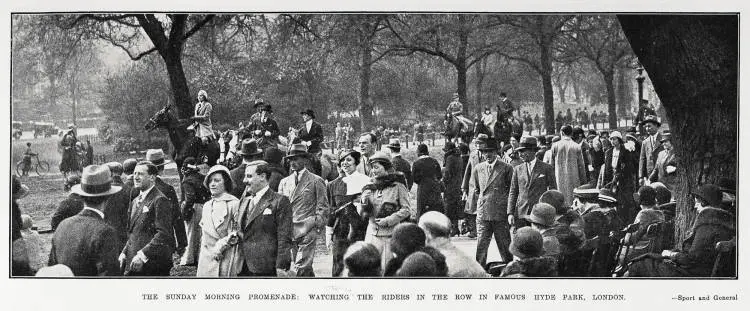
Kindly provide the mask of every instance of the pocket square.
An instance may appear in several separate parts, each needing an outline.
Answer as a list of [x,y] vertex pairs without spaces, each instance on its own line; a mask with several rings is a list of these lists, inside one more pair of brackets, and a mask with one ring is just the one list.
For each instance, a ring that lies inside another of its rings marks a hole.
[[270,208],[266,208],[263,213],[263,215],[270,215],[272,214],[272,210]]
[[537,177],[540,178],[545,177],[545,175],[543,174],[541,174]]
[[149,207],[148,206],[144,206],[142,209],[142,213],[146,213],[150,211]]

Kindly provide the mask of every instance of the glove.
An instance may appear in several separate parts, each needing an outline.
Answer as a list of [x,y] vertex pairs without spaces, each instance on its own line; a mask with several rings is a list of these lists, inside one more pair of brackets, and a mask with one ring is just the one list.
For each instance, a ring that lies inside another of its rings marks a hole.
[[667,168],[665,169],[668,174],[674,173],[676,171],[676,167],[671,165],[665,167]]
[[261,130],[256,130],[254,131],[255,135],[260,135],[261,134]]
[[269,131],[265,131],[265,136],[270,137],[271,136],[271,132]]

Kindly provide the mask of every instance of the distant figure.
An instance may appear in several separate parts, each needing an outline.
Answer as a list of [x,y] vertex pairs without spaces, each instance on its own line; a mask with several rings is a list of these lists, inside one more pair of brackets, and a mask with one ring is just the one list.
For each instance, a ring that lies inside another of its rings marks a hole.
[[91,165],[94,164],[94,153],[93,148],[89,139],[86,140],[87,145],[86,150],[86,163],[87,165]]

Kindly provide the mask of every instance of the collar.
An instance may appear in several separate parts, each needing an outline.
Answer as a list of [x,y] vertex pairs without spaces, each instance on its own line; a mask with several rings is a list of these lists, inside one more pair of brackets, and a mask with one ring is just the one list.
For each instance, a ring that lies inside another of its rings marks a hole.
[[89,210],[94,212],[99,215],[103,220],[104,218],[104,213],[101,211],[100,210],[85,206],[84,206],[83,210]]
[[573,139],[569,136],[562,135],[561,138],[561,140],[571,140]]
[[269,187],[268,185],[256,192],[252,199],[254,205],[257,205],[259,201],[266,192],[268,191]]
[[311,119],[307,121],[306,120],[305,125],[309,127],[310,126],[312,125],[314,119]]
[[143,199],[148,195],[155,186],[155,182],[151,187],[145,190],[141,190],[139,196]]
[[431,156],[428,155],[422,155],[417,158],[423,159],[421,158],[427,158]]
[[537,161],[536,157],[534,157],[531,162],[528,162],[528,163],[530,170],[534,170],[532,169],[534,168]]
[[392,158],[401,157],[401,154],[399,153],[392,153]]
[[297,172],[293,172],[298,175],[296,176],[294,176],[298,178],[299,177],[305,173],[307,171],[306,168],[303,167],[303,169]]

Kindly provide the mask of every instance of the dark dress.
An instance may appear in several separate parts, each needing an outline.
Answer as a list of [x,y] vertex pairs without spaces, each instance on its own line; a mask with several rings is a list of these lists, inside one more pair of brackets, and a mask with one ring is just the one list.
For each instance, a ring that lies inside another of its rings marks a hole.
[[460,156],[457,150],[446,152],[443,171],[443,183],[445,187],[444,199],[445,203],[445,214],[451,221],[454,227],[457,228],[458,224],[458,218],[463,210],[463,206],[461,203],[461,185],[463,174],[462,168],[463,164]]
[[444,211],[441,195],[443,191],[443,186],[441,182],[442,174],[440,165],[436,159],[428,156],[421,157],[415,161],[412,167],[412,171],[414,179],[414,183],[418,184],[416,206],[417,215],[412,219],[416,220],[423,214],[429,211],[437,211],[443,213]]

